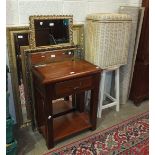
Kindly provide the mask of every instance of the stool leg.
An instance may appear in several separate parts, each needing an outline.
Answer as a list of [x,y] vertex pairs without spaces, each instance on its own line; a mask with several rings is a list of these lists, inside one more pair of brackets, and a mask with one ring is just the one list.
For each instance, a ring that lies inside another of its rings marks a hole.
[[119,82],[120,84],[119,79],[119,68],[115,70],[115,86],[116,100],[117,104],[116,105],[116,110],[118,113],[119,109]]
[[102,71],[100,84],[99,97],[98,110],[98,118],[101,118],[102,110],[103,97],[104,93],[105,79],[106,74],[107,73],[103,72]]

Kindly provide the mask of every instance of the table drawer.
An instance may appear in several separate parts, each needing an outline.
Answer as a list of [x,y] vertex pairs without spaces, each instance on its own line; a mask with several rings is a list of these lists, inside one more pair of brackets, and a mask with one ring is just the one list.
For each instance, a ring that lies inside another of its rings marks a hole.
[[63,82],[57,83],[55,86],[55,93],[56,97],[63,97],[63,96],[72,94],[77,92],[83,89],[89,88],[93,87],[92,86],[93,81],[92,76],[88,76],[90,77],[79,78],[79,79],[70,80]]

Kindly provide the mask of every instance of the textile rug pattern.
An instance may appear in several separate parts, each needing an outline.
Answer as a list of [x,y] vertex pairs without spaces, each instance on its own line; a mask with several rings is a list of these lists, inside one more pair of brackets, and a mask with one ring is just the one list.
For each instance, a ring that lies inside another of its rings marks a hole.
[[131,118],[121,123],[104,130],[99,131],[87,137],[57,149],[54,149],[50,152],[45,154],[50,155],[118,155],[116,154],[123,155],[148,155],[149,153],[149,113],[147,112]]

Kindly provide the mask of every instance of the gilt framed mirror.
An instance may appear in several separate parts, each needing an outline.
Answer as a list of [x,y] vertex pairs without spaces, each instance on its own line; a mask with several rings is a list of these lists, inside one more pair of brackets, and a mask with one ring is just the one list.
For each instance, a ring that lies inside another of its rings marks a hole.
[[27,102],[26,97],[25,89],[24,84],[25,81],[23,73],[21,55],[21,51],[22,47],[29,48],[29,36],[30,30],[29,32],[29,27],[25,26],[20,26],[22,27],[7,27],[7,31],[6,29],[7,35],[7,44],[8,50],[7,48],[8,53],[10,70],[11,74],[11,80],[12,84],[13,96],[15,107],[16,119],[18,126],[20,126],[30,121],[29,117],[27,114],[27,110],[28,108],[26,102]]
[[73,28],[72,30],[73,24],[73,16],[71,15],[57,15],[59,16],[53,15],[54,16],[48,15],[34,15],[36,16],[31,16],[29,17],[31,33],[30,34],[30,44],[31,48],[37,48],[47,46],[61,46],[70,45],[72,44],[73,34]]
[[[28,125],[31,125],[32,117],[31,105],[29,99],[28,100],[28,95],[26,91],[28,85],[27,82],[25,67],[25,63],[23,58],[24,56],[24,51],[29,49],[30,47],[30,38],[29,40],[30,35],[30,31],[28,26],[17,26],[13,27],[7,27],[7,44],[8,50],[9,63],[11,74],[11,79],[12,85],[13,95],[15,106],[16,117],[17,123],[19,127],[24,127]],[[74,24],[73,27],[73,33],[74,35],[73,40],[73,44],[79,46],[82,50],[84,46],[84,33],[83,28],[84,30],[84,25],[82,24]],[[64,46],[55,46],[55,50],[57,47],[59,48]],[[54,48],[49,47],[49,49],[53,49],[54,51]],[[18,67],[18,64],[20,64],[20,67]],[[38,50],[39,52],[39,47]]]

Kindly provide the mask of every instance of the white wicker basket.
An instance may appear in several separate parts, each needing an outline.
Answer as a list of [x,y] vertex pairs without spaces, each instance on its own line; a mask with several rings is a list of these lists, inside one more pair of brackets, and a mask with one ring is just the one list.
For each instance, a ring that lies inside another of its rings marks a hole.
[[130,39],[131,23],[131,19],[129,15],[123,14],[117,14],[111,13],[113,14],[92,14],[88,16],[87,15],[86,28],[86,42],[85,59],[90,62],[94,64],[99,66],[104,69],[118,66],[123,65],[127,63],[128,51],[129,43]]

